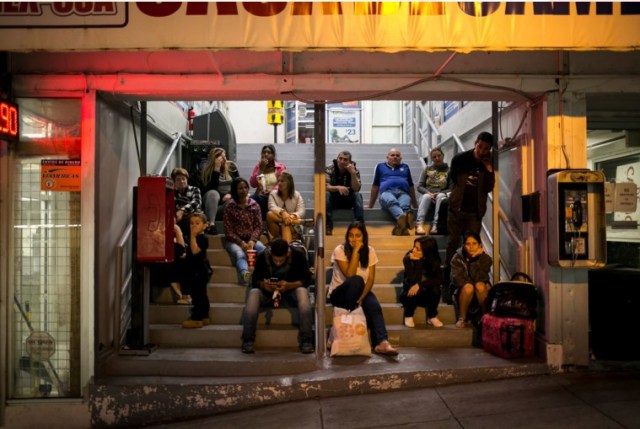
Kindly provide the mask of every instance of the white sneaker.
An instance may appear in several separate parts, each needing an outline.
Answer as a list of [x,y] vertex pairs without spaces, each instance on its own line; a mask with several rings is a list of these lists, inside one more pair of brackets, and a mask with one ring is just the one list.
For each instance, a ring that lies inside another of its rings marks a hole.
[[245,285],[251,286],[252,277],[252,273],[248,270],[244,272],[242,276],[243,277],[243,281],[247,284]]
[[428,319],[427,323],[432,326],[436,328],[440,328],[443,327],[443,324],[436,316],[436,317],[435,317]]
[[404,320],[404,325],[409,328],[415,328],[415,325],[413,317],[405,317]]

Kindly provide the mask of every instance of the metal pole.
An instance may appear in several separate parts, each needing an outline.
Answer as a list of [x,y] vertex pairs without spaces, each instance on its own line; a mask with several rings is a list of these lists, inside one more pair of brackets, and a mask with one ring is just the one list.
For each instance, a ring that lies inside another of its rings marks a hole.
[[326,206],[325,151],[325,103],[316,103],[314,107],[314,187],[315,191],[314,206],[316,222],[315,224],[316,232],[315,274],[316,278],[316,355],[319,364],[324,357],[326,348],[326,332],[325,319],[326,297],[324,250],[324,221],[326,210]]
[[274,132],[274,144],[277,144],[277,124],[273,124]]
[[498,102],[493,101],[492,104],[492,130],[493,138],[492,163],[495,176],[495,182],[493,191],[492,214],[492,219],[493,255],[493,283],[495,284],[500,281],[500,240],[499,213],[500,209],[499,194],[499,159],[497,141],[499,130],[499,123]]
[[146,177],[147,173],[147,116],[147,105],[146,101],[142,101],[140,106],[141,112],[140,124],[141,142],[141,175]]

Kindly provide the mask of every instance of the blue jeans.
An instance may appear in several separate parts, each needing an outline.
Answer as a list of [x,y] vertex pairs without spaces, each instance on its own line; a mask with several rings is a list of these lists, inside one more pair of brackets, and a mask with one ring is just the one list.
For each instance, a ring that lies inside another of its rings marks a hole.
[[432,224],[436,225],[438,221],[438,217],[442,201],[446,200],[446,194],[442,193],[437,193],[435,203],[429,194],[425,194],[421,197],[416,218],[416,224],[421,225],[425,223],[425,220],[432,206],[435,204],[433,219]]
[[[381,306],[374,293],[370,291],[363,300],[362,306],[370,333],[371,342],[372,346],[376,346],[381,342],[388,339],[388,337]],[[351,311],[357,307],[357,300],[364,289],[364,279],[360,276],[356,275],[347,279],[344,283],[333,290],[329,298],[330,302],[333,306],[347,309]]]
[[[288,308],[298,307],[299,316],[299,329],[298,340],[300,344],[307,341],[313,342],[312,324],[313,316],[309,295],[307,288],[301,287],[283,293],[281,299],[280,304]],[[254,288],[250,290],[242,316],[243,326],[242,341],[255,341],[258,315],[259,309],[273,305],[272,297],[272,293],[259,289]]]
[[[242,276],[249,269],[248,265],[247,256],[243,249],[237,244],[233,242],[229,241],[225,241],[225,250],[228,252],[232,259],[238,272]],[[262,242],[258,240],[254,246],[254,250],[258,253],[262,252],[265,248],[265,246]]]
[[257,202],[260,207],[261,211],[262,221],[266,220],[266,215],[268,211],[268,195],[260,194],[256,193],[252,195],[251,196],[252,199]]
[[358,192],[351,191],[348,196],[343,196],[338,192],[326,192],[326,216],[327,220],[326,222],[327,228],[333,228],[332,213],[333,209],[353,209],[354,220],[359,221],[364,221],[364,212],[363,199],[362,195]]
[[380,195],[379,200],[381,208],[391,214],[395,220],[404,214],[410,211],[411,207],[411,198],[407,193],[399,189],[392,189],[384,192]]

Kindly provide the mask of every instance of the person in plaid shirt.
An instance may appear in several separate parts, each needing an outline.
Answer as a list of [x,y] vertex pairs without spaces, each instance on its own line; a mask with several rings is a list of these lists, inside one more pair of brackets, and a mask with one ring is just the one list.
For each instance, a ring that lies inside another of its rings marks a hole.
[[190,237],[189,217],[192,213],[202,210],[202,202],[200,188],[188,185],[188,179],[189,175],[186,169],[178,167],[172,170],[171,177],[174,183],[175,197],[176,222],[180,227],[185,237]]

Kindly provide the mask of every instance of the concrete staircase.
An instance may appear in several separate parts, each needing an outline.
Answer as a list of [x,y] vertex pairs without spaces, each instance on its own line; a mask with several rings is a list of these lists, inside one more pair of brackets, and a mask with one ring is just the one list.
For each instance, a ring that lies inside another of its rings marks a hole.
[[[214,270],[208,289],[211,306],[210,316],[212,324],[202,329],[192,330],[181,329],[180,322],[188,318],[190,308],[173,304],[168,290],[164,291],[150,308],[150,341],[160,347],[175,348],[202,347],[225,348],[240,348],[241,316],[247,291],[246,287],[239,285],[236,271],[223,247],[221,235],[210,238],[208,256]],[[391,342],[402,347],[450,348],[455,347],[470,347],[470,329],[460,330],[454,327],[455,318],[453,308],[448,305],[440,304],[439,316],[446,326],[442,329],[427,328],[425,310],[419,307],[415,315],[417,329],[410,329],[403,326],[402,308],[397,299],[401,291],[402,271],[402,256],[412,247],[415,236],[396,237],[391,235],[393,223],[390,217],[377,208],[366,210],[365,217],[369,229],[370,243],[377,251],[380,259],[376,272],[376,283],[374,291],[381,303]],[[297,319],[297,311],[282,308],[260,312],[256,343],[258,349],[297,348],[297,328],[293,325]],[[313,191],[313,147],[309,145],[281,145],[277,147],[279,160],[285,163],[296,180],[296,188],[301,192],[308,203],[308,214],[312,217]],[[391,145],[329,145],[327,149],[327,160],[333,159],[341,150],[350,150],[361,171],[365,206],[368,200],[375,164],[384,159]],[[334,248],[344,241],[347,226],[351,219],[351,213],[343,210],[335,213],[334,235],[325,239],[325,270],[330,269],[330,258]],[[241,175],[248,177],[262,145],[238,145],[238,162]],[[401,147],[405,161],[411,165],[416,183],[423,165],[412,146]],[[443,258],[446,244],[446,237],[438,237],[438,243]],[[326,311],[325,326],[331,326],[332,311]]]
[[[361,193],[363,196],[365,208],[368,205],[375,164],[385,161],[387,152],[394,147],[402,151],[403,161],[411,168],[413,180],[416,184],[425,165],[417,152],[415,146],[409,145],[372,144],[365,145],[353,144],[327,144],[326,149],[326,156],[325,165],[330,164],[340,151],[347,150],[352,153],[352,158],[360,172],[362,183]],[[296,188],[302,195],[307,209],[313,209],[314,205],[313,173],[314,169],[314,145],[296,144],[298,145],[276,145],[277,161],[285,164],[288,172],[293,175]],[[240,174],[248,180],[255,165],[259,160],[262,144],[242,144],[237,146],[237,162]],[[379,212],[375,212],[370,214],[376,219]],[[365,219],[372,220],[372,218],[365,213]]]
[[[439,305],[439,317],[446,324],[441,330],[426,326],[424,309],[420,308],[415,313],[416,329],[403,327],[401,306],[398,302],[402,277],[402,257],[412,246],[415,236],[391,236],[392,220],[378,208],[366,209],[365,214],[371,244],[379,255],[374,291],[381,303],[391,343],[400,347],[400,355],[396,358],[374,355],[370,357],[319,358],[318,354],[302,355],[297,348],[296,310],[273,309],[260,313],[255,355],[245,355],[240,352],[241,316],[247,288],[239,285],[235,269],[222,245],[222,236],[209,236],[208,257],[215,269],[208,286],[212,324],[200,329],[182,329],[180,323],[188,317],[189,307],[174,305],[169,290],[165,289],[150,307],[150,343],[158,346],[150,355],[109,355],[100,358],[95,380],[88,392],[93,427],[138,427],[149,423],[193,418],[295,400],[424,387],[549,373],[546,364],[538,359],[504,360],[471,346],[471,329],[456,329],[453,307],[443,304]],[[278,157],[294,175],[297,189],[303,193],[309,209],[307,217],[313,216],[313,147],[309,145],[278,145]],[[365,206],[368,201],[374,165],[385,158],[390,145],[328,145],[326,159],[333,159],[343,147],[352,152],[362,175]],[[352,213],[343,210],[334,213],[334,235],[325,238],[325,274],[329,268],[331,252],[343,239]],[[248,177],[262,145],[238,145],[238,158],[241,174]],[[409,162],[416,182],[423,166],[413,147],[401,146],[404,160]],[[442,258],[446,247],[446,237],[436,236]],[[330,327],[332,311],[329,305],[323,325]]]
[[[210,237],[209,259],[215,268],[208,289],[211,306],[210,317],[213,324],[197,330],[182,329],[180,323],[188,318],[189,307],[173,304],[168,290],[159,297],[156,304],[150,306],[150,342],[159,346],[175,348],[204,347],[224,348],[229,347],[240,347],[241,319],[247,288],[238,284],[236,271],[222,245],[220,236]],[[438,315],[445,324],[445,328],[437,329],[426,326],[426,315],[423,307],[417,310],[415,316],[417,329],[410,329],[403,326],[402,308],[397,299],[401,291],[402,271],[402,255],[413,246],[414,236],[394,237],[390,240],[390,225],[385,222],[377,222],[368,226],[371,244],[377,251],[380,261],[376,270],[376,283],[374,291],[382,305],[390,341],[401,347],[468,347],[470,343],[470,329],[461,330],[454,327],[455,318],[453,308],[441,303]],[[287,348],[297,348],[297,329],[293,324],[297,319],[297,310],[281,308],[267,310],[260,313],[256,342],[256,349]],[[333,236],[325,238],[325,270],[330,269],[330,259],[333,249],[344,240],[346,225],[337,223]],[[332,312],[327,310],[325,324],[330,327]],[[440,237],[440,247],[444,248],[444,237]]]

